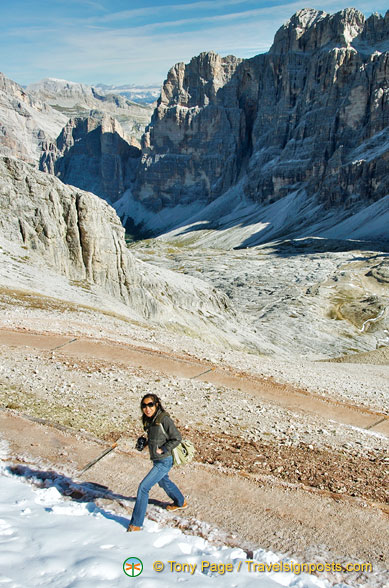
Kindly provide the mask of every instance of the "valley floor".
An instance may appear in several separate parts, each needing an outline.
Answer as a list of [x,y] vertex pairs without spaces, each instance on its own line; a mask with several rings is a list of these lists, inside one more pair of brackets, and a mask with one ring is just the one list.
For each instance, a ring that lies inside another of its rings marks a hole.
[[[388,463],[388,395],[389,369],[385,347],[358,359],[363,363],[291,361],[223,349],[163,330],[145,328],[121,318],[93,310],[79,309],[41,296],[38,303],[5,291],[1,292],[0,369],[1,434],[9,443],[12,462],[40,472],[64,474],[72,481],[87,480],[106,485],[119,498],[95,496],[96,500],[128,517],[137,486],[149,466],[148,457],[132,449],[139,433],[139,400],[145,392],[157,392],[185,435],[194,441],[197,448],[196,463],[172,473],[187,496],[191,508],[175,518],[158,508],[165,498],[160,489],[152,491],[148,517],[193,533],[204,534],[208,539],[242,547],[249,552],[262,547],[305,562],[361,562],[373,564],[373,574],[341,572],[328,576],[332,583],[342,581],[350,586],[384,586],[387,579],[389,534],[386,471]],[[79,479],[79,470],[113,441],[118,441],[118,448]]]

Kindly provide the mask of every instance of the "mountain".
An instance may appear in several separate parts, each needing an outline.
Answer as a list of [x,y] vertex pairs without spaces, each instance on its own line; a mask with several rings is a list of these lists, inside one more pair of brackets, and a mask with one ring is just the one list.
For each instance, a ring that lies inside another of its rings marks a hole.
[[[2,99],[7,108],[2,141],[4,153],[26,158],[26,144],[30,161],[41,153],[40,169],[56,174],[65,182],[93,192],[113,203],[125,226],[143,237],[168,233],[172,238],[202,240],[219,247],[249,247],[276,239],[316,236],[343,239],[387,239],[389,182],[388,79],[389,16],[373,15],[367,19],[356,9],[347,9],[332,15],[314,9],[304,9],[296,13],[277,33],[270,51],[250,59],[220,56],[213,52],[201,53],[188,64],[178,63],[168,73],[150,123],[142,138],[141,152],[136,150],[136,142],[128,137],[131,132],[139,137],[152,107],[136,105],[122,96],[110,93],[108,87],[97,88],[51,78],[29,86],[26,92],[9,81]],[[17,111],[26,103],[36,113],[41,107],[44,120],[50,121],[50,136],[38,125],[31,130],[26,123],[29,119]],[[72,117],[68,124],[61,118],[63,130],[54,142],[54,111],[48,104]],[[18,141],[14,140],[10,127],[15,118],[18,122]],[[28,140],[23,143],[23,132],[28,133]],[[117,88],[125,93],[127,86]]]
[[156,102],[159,97],[162,88],[158,85],[142,86],[137,86],[133,84],[121,85],[109,85],[98,83],[92,86],[102,94],[112,93],[123,96],[133,102],[141,104],[152,104]]
[[[370,222],[370,230],[364,232],[357,229],[364,220],[364,209],[370,219],[382,215],[389,220],[389,132],[388,128],[389,92],[387,81],[389,74],[389,12],[383,17],[375,13],[367,19],[356,9],[346,9],[332,15],[314,9],[304,9],[296,13],[278,32],[268,53],[244,60],[229,56],[223,58],[212,52],[199,54],[189,64],[179,63],[170,70],[151,121],[142,140],[142,155],[134,184],[115,205],[124,222],[130,220],[142,225],[144,231],[159,234],[173,229],[197,239],[202,230],[215,230],[215,240],[227,228],[233,240],[224,238],[225,246],[245,247],[278,238],[336,234],[338,238],[360,237],[373,239],[388,236],[383,223]],[[335,230],[340,222],[344,230]]]
[[[195,277],[185,276],[137,260],[126,246],[123,227],[113,208],[96,195],[64,184],[54,176],[37,170],[20,160],[12,157],[0,157],[0,252],[2,260],[0,274],[2,287],[11,287],[15,297],[17,288],[26,288],[30,292],[42,292],[65,300],[68,295],[72,301],[79,299],[78,288],[84,291],[98,308],[109,308],[145,325],[162,325],[175,332],[186,333],[223,345],[228,343],[240,347],[252,344],[261,346],[262,337],[246,335],[244,328],[238,333],[239,327],[227,297],[212,286]],[[263,349],[271,349],[273,345],[264,343]]]
[[117,120],[107,114],[103,114],[97,111],[91,111],[90,117],[70,119],[63,129],[55,142],[47,142],[42,145],[43,153],[40,160],[40,169],[57,176],[65,183],[90,191],[111,203],[115,201],[134,180],[139,161],[140,151],[137,147],[128,143],[125,134]]
[[82,117],[88,116],[91,110],[96,110],[115,117],[120,123],[128,137],[134,137],[140,139],[146,126],[149,122],[154,107],[148,103],[140,103],[127,99],[125,95],[96,88],[87,85],[54,78],[46,78],[38,82],[28,85],[26,89],[28,93],[51,106],[69,118]]
[[0,72],[0,155],[8,155],[15,156],[30,163],[37,164],[41,155],[42,143],[48,140],[54,140],[66,123],[67,117],[52,108],[44,102],[32,96],[16,83]]

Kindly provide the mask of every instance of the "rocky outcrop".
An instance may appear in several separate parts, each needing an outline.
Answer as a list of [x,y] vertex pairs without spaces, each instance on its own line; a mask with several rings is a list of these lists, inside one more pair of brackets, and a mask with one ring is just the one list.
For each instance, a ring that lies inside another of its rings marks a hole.
[[389,84],[389,11],[385,17],[374,14],[366,20],[363,14],[352,8],[332,15],[306,8],[296,13],[278,32],[269,53],[250,59],[222,58],[214,53],[201,54],[186,65],[180,63],[170,70],[151,122],[143,139],[141,164],[132,196],[154,212],[178,204],[206,203],[214,200],[240,180],[243,193],[252,201],[266,205],[293,193],[303,193],[307,199],[314,199],[324,208],[356,209],[379,200],[389,193]]
[[149,122],[154,108],[151,104],[137,104],[118,93],[105,91],[102,89],[70,81],[53,78],[45,78],[39,82],[31,84],[27,88],[28,93],[65,114],[69,118],[88,117],[90,110],[97,110],[115,118],[121,125],[128,139],[132,137],[140,139],[146,126]]
[[13,158],[0,157],[0,230],[3,251],[7,243],[21,246],[28,255],[29,265],[42,261],[57,273],[100,290],[124,303],[145,319],[205,336],[224,336],[219,329],[220,325],[227,327],[226,319],[231,321],[232,315],[228,307],[227,298],[200,280],[157,268],[137,260],[128,251],[124,238],[124,230],[116,213],[106,202],[94,195],[65,185],[54,176],[37,171],[21,161]]
[[40,170],[56,175],[64,182],[92,192],[112,203],[117,199],[134,180],[137,167],[139,162],[140,150],[127,142],[119,123],[114,118],[93,111],[89,117],[83,118],[70,119],[58,137],[56,143],[44,143],[43,148],[43,154],[40,161]]
[[41,154],[42,143],[55,139],[66,122],[67,117],[59,113],[43,102],[32,97],[20,86],[0,73],[0,155],[7,155],[14,156],[37,165]]
[[299,11],[277,34],[272,47],[264,62],[261,75],[267,75],[267,82],[262,92],[252,135],[254,152],[247,169],[246,193],[256,200],[270,202],[278,199],[297,189],[304,189],[309,197],[314,195],[329,208],[333,206],[352,207],[357,200],[370,204],[386,195],[389,188],[387,135],[389,90],[387,83],[389,68],[388,52],[382,52],[382,34],[373,35],[375,29],[381,31],[385,21],[389,25],[389,12],[385,18],[374,16],[366,21],[362,13],[350,8],[333,15],[311,10]]
[[[120,95],[99,93],[89,86],[58,80],[48,80],[29,86],[26,90],[0,73],[0,154],[16,157],[38,166],[43,153],[41,169],[56,174],[56,161],[60,158],[67,156],[58,167],[63,180],[87,190],[91,190],[113,202],[128,186],[129,182],[133,181],[139,153],[137,149],[140,145],[135,136],[140,137],[151,117],[152,105],[136,105]],[[77,150],[77,156],[73,162],[69,164],[69,151],[74,155]],[[72,136],[81,141],[78,149],[74,149],[74,140]],[[81,152],[92,160],[81,161]],[[69,115],[74,115],[70,122]],[[85,169],[88,173],[83,178]],[[124,123],[124,131],[120,122]]]
[[179,63],[170,70],[151,122],[143,138],[142,165],[139,170],[135,190],[137,197],[154,211],[179,203],[186,203],[198,199],[205,202],[223,192],[237,179],[245,136],[245,121],[237,98],[238,80],[234,75],[242,60],[231,56],[222,58],[215,53],[202,53],[187,65]]

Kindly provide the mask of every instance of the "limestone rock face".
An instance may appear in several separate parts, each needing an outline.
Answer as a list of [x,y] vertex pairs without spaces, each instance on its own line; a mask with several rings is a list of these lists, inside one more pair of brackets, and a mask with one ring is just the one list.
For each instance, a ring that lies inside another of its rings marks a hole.
[[228,299],[200,280],[186,276],[181,276],[136,260],[127,249],[124,237],[124,229],[116,213],[105,201],[94,195],[64,184],[54,176],[37,171],[18,159],[0,156],[0,232],[3,247],[9,242],[23,247],[30,258],[28,263],[33,264],[38,260],[43,260],[44,264],[70,280],[76,280],[98,287],[111,296],[123,302],[142,317],[161,324],[178,325],[179,329],[188,328],[203,334],[220,333],[219,326],[232,319],[233,313],[229,311]]
[[221,193],[237,179],[245,133],[244,111],[239,107],[237,81],[234,75],[241,60],[231,56],[222,58],[215,53],[202,53],[187,65],[179,63],[170,70],[150,125],[143,138],[142,165],[139,170],[135,190],[137,196],[154,210],[160,210],[163,206],[200,199],[205,202]]
[[186,65],[179,63],[170,70],[158,104],[143,140],[141,164],[132,195],[153,211],[181,204],[212,201],[240,180],[246,196],[254,202],[270,204],[294,192],[304,192],[307,200],[313,198],[325,208],[353,208],[373,203],[389,193],[389,53],[389,11],[384,17],[374,14],[366,20],[363,14],[354,9],[346,9],[333,15],[311,9],[299,10],[277,33],[269,53],[245,60],[230,57],[222,58],[214,53],[201,54]]
[[85,190],[91,191],[110,202],[115,202],[134,179],[134,175],[139,162],[140,150],[126,141],[120,125],[114,118],[100,113],[92,112],[90,117],[70,119],[58,137],[56,143],[46,143],[42,146],[44,152],[40,161],[40,170],[56,175],[65,183],[73,185]]
[[43,102],[31,96],[20,86],[0,73],[0,155],[7,155],[14,156],[37,165],[41,154],[42,142],[55,139],[66,122],[67,117],[59,113]]
[[[389,57],[382,44],[382,29],[385,23],[389,24],[388,13],[385,19],[374,16],[366,21],[361,13],[355,10],[348,9],[334,15],[311,10],[300,11],[277,33],[274,43],[264,62],[261,77],[266,75],[267,83],[261,96],[252,135],[254,150],[247,169],[246,193],[256,200],[272,202],[297,189],[305,189],[308,195],[315,195],[328,207],[335,205],[350,207],[357,201],[374,202],[387,194],[389,185],[387,132],[389,99],[388,77],[389,71]],[[374,30],[380,31],[375,38]],[[387,26],[386,40],[389,35]]]
[[91,194],[63,184],[53,176],[32,170],[20,161],[12,158],[0,158],[1,213],[0,228],[3,236],[10,241],[17,242],[46,259],[47,263],[71,279],[85,280],[98,284],[115,296],[128,296],[124,287],[125,277],[131,269],[132,259],[126,253],[123,238],[123,229],[115,213],[107,203]]

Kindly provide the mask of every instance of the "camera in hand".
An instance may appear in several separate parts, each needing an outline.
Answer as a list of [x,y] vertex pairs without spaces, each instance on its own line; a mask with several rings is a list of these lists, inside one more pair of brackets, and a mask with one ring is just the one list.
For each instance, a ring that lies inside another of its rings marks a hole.
[[137,441],[135,447],[138,451],[142,451],[145,447],[147,445],[147,441],[146,437],[142,436],[137,439]]

